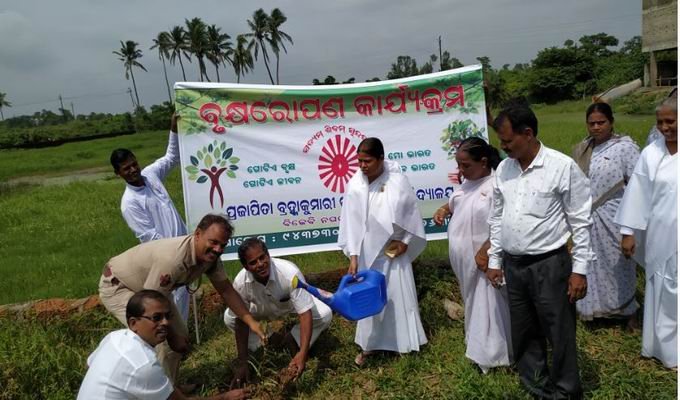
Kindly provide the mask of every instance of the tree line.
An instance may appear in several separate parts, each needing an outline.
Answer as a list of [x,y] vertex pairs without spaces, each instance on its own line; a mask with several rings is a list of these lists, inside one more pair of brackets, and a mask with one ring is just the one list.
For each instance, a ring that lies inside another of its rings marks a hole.
[[[518,99],[531,103],[554,103],[559,101],[583,98],[602,92],[619,85],[643,77],[646,56],[641,52],[641,36],[636,36],[627,41],[618,49],[619,39],[604,32],[591,35],[584,35],[576,41],[569,39],[560,47],[554,46],[540,50],[534,59],[527,63],[518,63],[511,68],[508,63],[497,69],[492,67],[490,58],[486,56],[476,57],[476,61],[482,65],[490,97],[486,99],[495,109]],[[433,54],[420,67],[416,59],[407,55],[399,56],[386,74],[386,79],[395,79],[414,76],[461,67],[463,63],[446,50],[438,56]],[[327,84],[354,83],[355,77],[341,83],[334,77],[329,75],[324,80],[314,79],[313,84]],[[381,80],[375,77],[366,82]]]
[[[253,71],[256,61],[261,59],[266,67],[270,84],[279,84],[280,56],[287,51],[286,44],[293,45],[293,38],[281,29],[288,17],[277,7],[268,14],[262,9],[257,9],[247,21],[250,31],[236,36],[235,42],[215,24],[209,25],[199,18],[185,19],[185,26],[178,25],[157,34],[149,50],[156,50],[163,65],[168,101],[152,108],[152,113],[147,113],[140,103],[134,74],[135,70],[147,70],[140,61],[143,55],[138,43],[133,41],[121,41],[121,48],[113,52],[123,62],[126,78],[133,79],[135,115],[133,122],[138,129],[154,129],[157,122],[164,125],[162,114],[171,109],[172,94],[167,74],[166,62],[181,69],[183,80],[187,79],[186,63],[195,63],[199,81],[220,81],[220,67],[232,66],[238,81],[245,75]],[[531,103],[550,103],[587,97],[632,80],[642,77],[646,57],[641,50],[641,36],[635,36],[618,48],[619,40],[614,36],[604,33],[583,36],[576,41],[569,39],[563,45],[541,49],[530,62],[493,68],[489,57],[481,56],[475,59],[483,68],[489,95],[487,100],[495,109],[518,98]],[[385,79],[396,79],[462,67],[463,63],[449,52],[440,50],[438,54],[431,54],[426,61],[419,65],[416,59],[407,55],[398,56],[385,75]],[[61,118],[47,110],[28,116],[10,118],[3,124],[5,128],[16,128],[54,125],[77,119],[67,110],[60,109]],[[312,78],[313,85],[329,85],[355,82],[356,78],[340,79],[328,74],[324,79]],[[3,108],[11,106],[6,94],[0,91],[0,116],[4,121]],[[207,62],[214,66],[214,73],[209,73]],[[80,118],[96,120],[100,119],[91,115]],[[365,81],[381,81],[378,76]],[[677,52],[668,56],[677,60]]]
[[[242,76],[252,71],[258,58],[262,59],[272,85],[280,83],[279,71],[281,51],[287,53],[286,42],[293,44],[293,38],[280,28],[288,19],[279,8],[275,8],[268,14],[261,8],[254,12],[251,18],[246,20],[251,32],[238,34],[232,44],[230,34],[223,33],[221,28],[213,24],[207,24],[200,18],[185,19],[185,26],[177,25],[167,31],[159,32],[154,39],[150,50],[156,50],[162,63],[169,101],[173,102],[167,74],[166,60],[172,65],[180,64],[183,80],[187,80],[185,67],[183,60],[190,63],[195,60],[198,67],[198,80],[211,82],[206,63],[210,62],[214,66],[216,82],[220,82],[220,67],[232,66],[239,83]],[[123,62],[126,79],[132,79],[137,107],[141,105],[134,75],[135,68],[147,71],[140,61],[144,53],[138,48],[139,43],[132,40],[120,41],[120,49],[112,52]],[[270,52],[275,58],[275,71],[272,75],[271,58]]]

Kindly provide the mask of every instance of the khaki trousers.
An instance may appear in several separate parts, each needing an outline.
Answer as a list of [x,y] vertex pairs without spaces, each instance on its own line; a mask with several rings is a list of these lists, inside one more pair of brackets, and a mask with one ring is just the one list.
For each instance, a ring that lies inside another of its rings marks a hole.
[[[126,312],[126,307],[129,299],[136,293],[119,283],[112,283],[113,276],[105,277],[102,274],[99,284],[99,294],[101,302],[109,312],[125,326],[127,327]],[[159,362],[164,369],[167,375],[173,384],[176,384],[179,370],[179,365],[183,355],[172,350],[166,341],[155,347]],[[170,326],[174,333],[181,336],[188,337],[188,331],[176,306],[173,299],[169,298],[171,310],[173,316]]]

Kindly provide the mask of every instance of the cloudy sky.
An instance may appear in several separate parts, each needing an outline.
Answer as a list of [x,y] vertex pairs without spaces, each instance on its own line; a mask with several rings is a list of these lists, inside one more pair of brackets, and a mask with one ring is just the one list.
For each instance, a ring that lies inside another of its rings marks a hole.
[[[566,39],[576,40],[583,35],[604,32],[614,35],[622,42],[641,33],[641,2],[637,0],[412,0],[343,0],[332,2],[304,0],[258,1],[94,0],[0,0],[0,92],[5,92],[13,107],[5,110],[5,116],[28,114],[44,109],[58,110],[58,96],[63,95],[65,108],[74,107],[76,113],[131,111],[131,97],[125,92],[133,83],[125,80],[123,65],[111,51],[120,49],[120,40],[135,40],[143,51],[142,63],[149,72],[134,71],[141,101],[147,108],[167,99],[162,67],[155,50],[148,50],[158,32],[170,30],[174,25],[183,25],[185,18],[201,17],[207,24],[215,24],[232,37],[248,31],[247,21],[260,6],[267,12],[278,6],[289,19],[281,28],[295,40],[281,60],[281,84],[311,84],[312,79],[332,75],[341,81],[354,76],[358,82],[375,77],[383,78],[398,55],[409,55],[424,63],[430,54],[438,52],[437,37],[441,35],[444,50],[448,50],[465,64],[474,64],[478,56],[489,56],[494,67],[530,61],[542,47],[561,46]],[[242,79],[242,83],[268,83],[265,66],[259,59],[254,72]],[[187,80],[199,80],[196,61],[187,66]],[[219,72],[223,81],[236,82],[234,71],[228,67]],[[172,82],[182,80],[178,64],[167,71]],[[207,71],[214,79],[214,70],[210,64]]]

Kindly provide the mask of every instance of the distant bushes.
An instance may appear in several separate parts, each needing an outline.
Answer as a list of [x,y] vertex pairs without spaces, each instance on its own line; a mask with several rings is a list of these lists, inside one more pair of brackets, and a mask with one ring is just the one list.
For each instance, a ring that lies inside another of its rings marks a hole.
[[639,91],[630,95],[614,100],[613,105],[617,112],[629,114],[650,115],[654,115],[656,107],[659,104],[669,95],[671,88],[663,90],[647,91]]
[[25,147],[37,147],[66,142],[78,138],[91,137],[89,136],[97,137],[105,135],[126,134],[135,132],[133,120],[130,114],[123,114],[113,116],[108,119],[94,121],[84,120],[74,120],[58,125],[48,125],[25,128],[0,129],[0,148]]
[[45,110],[30,116],[24,116],[13,118],[0,122],[0,149],[23,147],[43,147],[92,138],[130,134],[138,131],[153,130],[163,130],[169,128],[172,111],[172,105],[167,102],[160,105],[151,106],[151,112],[147,112],[142,106],[133,113],[113,114],[93,113],[89,115],[79,115],[74,118],[67,110],[61,115]]

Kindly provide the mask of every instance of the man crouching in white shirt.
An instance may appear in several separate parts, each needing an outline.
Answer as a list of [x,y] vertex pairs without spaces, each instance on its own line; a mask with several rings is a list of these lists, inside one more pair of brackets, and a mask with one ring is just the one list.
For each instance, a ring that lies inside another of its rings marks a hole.
[[[77,399],[82,400],[100,399],[105,400],[131,399],[160,400],[178,400],[187,399],[181,391],[173,386],[157,359],[154,347],[166,340],[169,328],[170,320],[174,317],[170,311],[169,301],[162,293],[152,290],[142,290],[133,295],[126,306],[126,316],[129,328],[115,331],[107,335],[87,360],[89,368],[81,386]],[[239,389],[209,397],[194,397],[190,399],[225,400],[246,399],[249,395],[248,389]]]
[[[329,327],[332,317],[332,311],[328,306],[312,296],[303,289],[291,287],[294,276],[303,281],[304,277],[296,265],[286,260],[270,257],[265,243],[256,238],[248,238],[242,242],[238,250],[238,255],[243,268],[233,281],[233,287],[238,292],[256,320],[276,320],[292,313],[298,314],[299,322],[284,339],[295,348],[294,355],[288,366],[290,375],[296,380],[304,370],[310,348],[321,332]],[[250,380],[248,361],[248,351],[255,351],[260,345],[260,339],[228,308],[224,314],[225,324],[235,333],[238,355],[238,363],[232,383],[232,387],[240,387]]]
[[[493,123],[502,147],[509,157],[498,165],[494,183],[493,206],[489,219],[491,247],[489,251],[488,278],[496,288],[506,280],[511,319],[512,349],[521,381],[525,388],[537,398],[582,398],[582,391],[577,362],[575,302],[586,295],[586,270],[590,254],[591,199],[589,181],[571,158],[545,146],[537,139],[538,123],[534,113],[527,107],[511,107],[502,111]],[[552,346],[552,370],[548,371],[547,342]],[[568,253],[566,245],[570,236],[573,241],[572,258]]]

